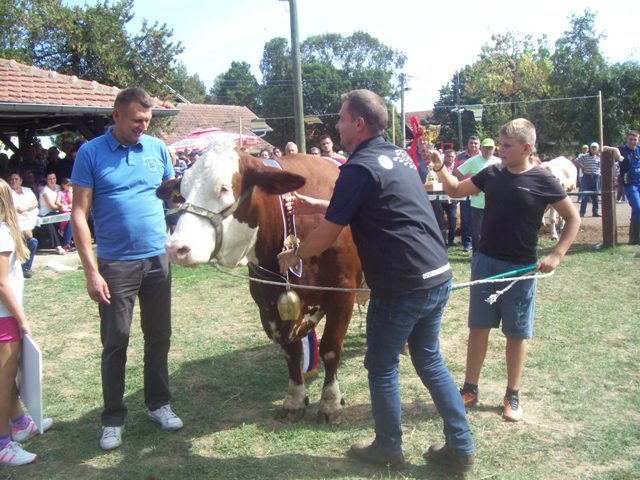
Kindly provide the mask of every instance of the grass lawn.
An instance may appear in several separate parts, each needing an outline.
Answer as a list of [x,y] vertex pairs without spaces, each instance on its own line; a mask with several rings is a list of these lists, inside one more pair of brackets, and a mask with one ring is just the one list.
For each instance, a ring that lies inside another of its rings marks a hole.
[[[62,274],[42,269],[26,285],[25,305],[35,338],[43,350],[45,411],[56,420],[53,430],[27,444],[41,458],[33,465],[16,469],[0,468],[0,478],[49,479],[283,479],[446,478],[447,472],[421,458],[428,445],[442,439],[442,424],[430,398],[413,371],[408,356],[401,359],[404,449],[409,465],[396,471],[365,465],[343,456],[350,444],[373,437],[366,372],[362,366],[366,343],[360,327],[365,315],[356,309],[344,346],[340,383],[346,402],[343,426],[317,425],[315,418],[322,382],[322,373],[309,377],[310,406],[303,421],[292,425],[275,421],[275,413],[284,398],[287,380],[286,365],[278,348],[264,335],[246,282],[205,267],[190,269],[174,267],[173,319],[174,329],[170,363],[174,410],[184,419],[185,429],[172,433],[163,432],[146,418],[142,389],[142,338],[137,321],[133,329],[129,351],[126,398],[129,409],[123,447],[106,454],[98,446],[101,404],[99,320],[96,307],[86,294],[82,271]],[[506,424],[499,415],[505,386],[504,339],[500,331],[493,331],[480,385],[480,404],[468,412],[478,452],[476,469],[466,478],[570,478],[623,479],[640,478],[640,406],[638,362],[640,355],[640,258],[633,257],[636,249],[625,246],[597,252],[591,246],[575,245],[554,276],[539,281],[534,338],[531,342],[520,394],[526,420],[518,424]],[[454,291],[446,311],[441,337],[443,355],[457,382],[462,382],[464,374],[468,289]],[[456,249],[450,252],[456,284],[469,280],[469,257]]]

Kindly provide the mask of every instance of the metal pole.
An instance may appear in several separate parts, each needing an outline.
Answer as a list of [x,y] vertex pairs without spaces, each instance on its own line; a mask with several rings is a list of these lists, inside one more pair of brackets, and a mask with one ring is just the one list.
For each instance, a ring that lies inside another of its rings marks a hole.
[[603,124],[603,112],[602,95],[601,91],[598,91],[598,110],[599,132],[599,140],[601,151],[602,153],[603,149],[604,145]]
[[392,121],[392,141],[391,143],[395,145],[396,140],[395,123],[396,125],[395,114],[396,114],[395,105],[392,105],[392,113],[391,117]]
[[401,147],[406,149],[406,130],[405,107],[405,103],[404,99],[405,93],[405,75],[401,73],[400,77],[401,89],[401,127],[402,131],[401,133],[402,143]]
[[463,147],[462,125],[460,103],[460,89],[459,74],[459,70],[456,73],[456,106],[458,125],[458,131],[459,151],[462,151]]
[[301,70],[300,49],[298,33],[297,5],[296,0],[288,0],[290,7],[291,41],[291,54],[293,67],[292,71],[293,81],[295,129],[296,135],[296,142],[300,152],[306,152],[306,146],[302,87]]

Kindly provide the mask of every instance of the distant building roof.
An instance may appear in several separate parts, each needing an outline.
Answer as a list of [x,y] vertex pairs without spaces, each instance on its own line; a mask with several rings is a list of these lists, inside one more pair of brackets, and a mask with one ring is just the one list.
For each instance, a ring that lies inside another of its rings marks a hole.
[[[159,136],[169,145],[188,136],[192,132],[199,129],[206,129],[214,127],[230,132],[239,133],[241,121],[243,134],[254,135],[249,129],[251,121],[259,117],[248,108],[243,106],[180,103],[175,106],[179,111],[178,115],[172,118]],[[252,148],[252,150],[273,147],[263,140],[258,146]]]
[[407,126],[409,125],[411,117],[415,117],[420,121],[424,120],[425,121],[429,120],[433,115],[433,110],[429,110],[425,111],[421,111],[405,112],[405,121]]

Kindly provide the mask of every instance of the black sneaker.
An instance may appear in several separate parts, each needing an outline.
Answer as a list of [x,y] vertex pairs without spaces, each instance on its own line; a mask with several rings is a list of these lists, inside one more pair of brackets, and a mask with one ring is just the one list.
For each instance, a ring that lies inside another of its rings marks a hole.
[[23,277],[28,279],[31,278],[32,278],[33,274],[32,270],[28,269],[24,269],[23,272]]
[[475,460],[475,455],[471,454],[467,455],[459,454],[447,447],[446,444],[435,444],[430,446],[428,450],[423,456],[426,460],[431,460],[459,472],[468,472],[472,470]]

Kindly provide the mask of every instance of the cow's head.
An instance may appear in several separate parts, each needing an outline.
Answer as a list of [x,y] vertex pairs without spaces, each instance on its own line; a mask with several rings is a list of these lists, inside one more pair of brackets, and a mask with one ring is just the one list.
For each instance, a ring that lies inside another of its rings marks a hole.
[[178,211],[179,218],[174,231],[165,245],[171,262],[183,265],[194,265],[206,263],[215,256],[224,266],[235,266],[246,257],[253,259],[253,249],[259,224],[258,209],[253,208],[253,188],[257,187],[270,194],[282,194],[300,188],[306,182],[302,176],[265,166],[257,159],[236,149],[234,143],[227,140],[221,140],[211,143],[197,161],[179,180],[170,180],[158,188],[157,195],[165,199],[184,200]]

